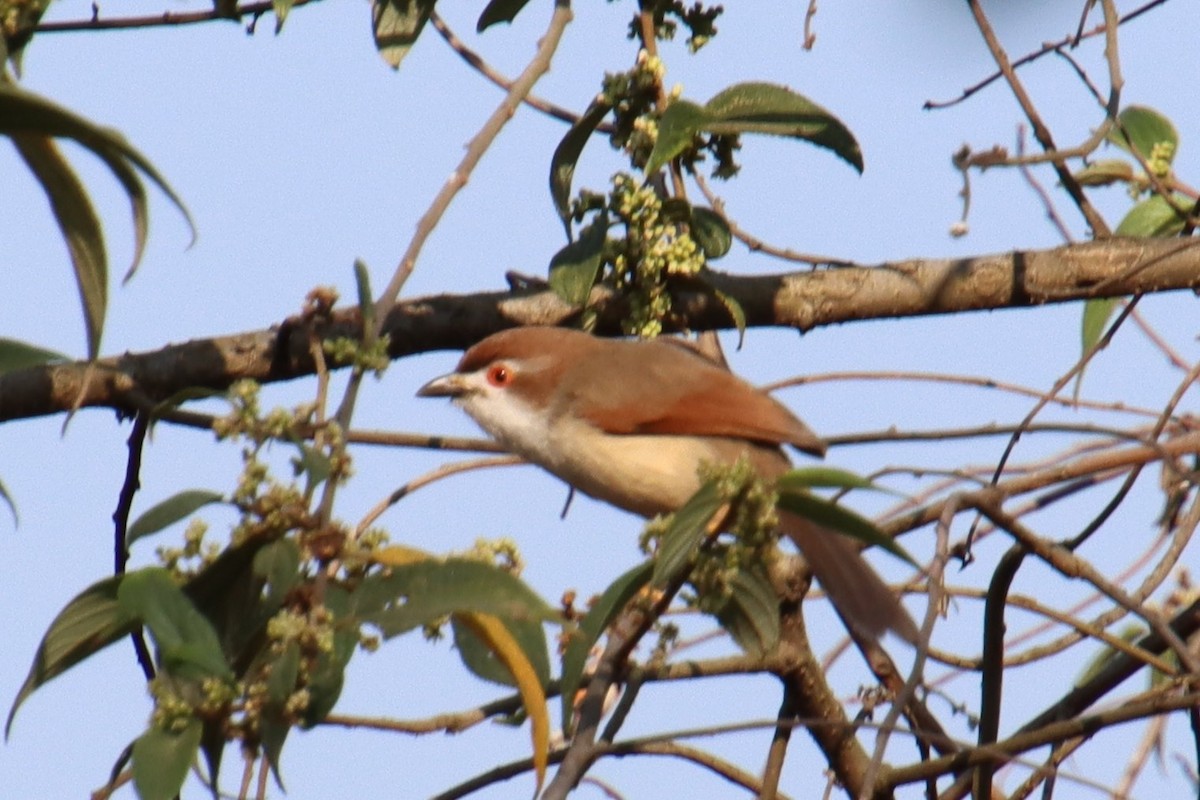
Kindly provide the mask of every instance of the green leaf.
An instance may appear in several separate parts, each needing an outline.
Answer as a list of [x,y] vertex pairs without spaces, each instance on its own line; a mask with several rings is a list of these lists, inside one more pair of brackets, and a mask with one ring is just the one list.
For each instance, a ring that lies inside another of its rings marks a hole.
[[530,0],[491,0],[485,8],[477,22],[477,33],[482,33],[486,28],[501,22],[511,23]]
[[207,505],[225,502],[222,493],[207,490],[193,489],[180,492],[154,506],[139,516],[128,528],[126,538],[127,545],[145,536],[156,533],[185,518]]
[[569,639],[563,658],[561,685],[562,715],[562,729],[570,730],[574,700],[591,650],[602,633],[625,606],[650,581],[654,568],[654,561],[646,561],[629,570],[610,584],[600,597],[591,607]]
[[76,596],[62,609],[51,623],[39,645],[29,672],[14,700],[6,721],[5,736],[9,733],[17,710],[27,697],[34,691],[58,675],[112,643],[136,630],[138,621],[120,606],[117,597],[119,585],[125,576],[117,575],[97,582]]
[[372,0],[372,20],[375,43],[379,53],[390,66],[397,69],[414,44],[433,12],[437,0]]
[[802,139],[831,150],[861,173],[863,169],[863,159],[858,143],[845,125],[828,111],[801,95],[785,87],[766,83],[750,82],[733,86],[719,93],[704,106],[705,130],[717,134],[761,133]]
[[1085,352],[1095,345],[1100,339],[1104,331],[1107,322],[1119,302],[1119,298],[1099,298],[1085,301],[1081,329],[1082,350]]
[[[172,188],[146,157],[133,147],[116,131],[101,127],[46,99],[22,89],[11,83],[0,82],[0,134],[12,135],[25,133],[46,136],[71,138],[103,160],[128,191],[130,171],[116,170],[113,165],[119,162],[133,167],[157,186],[182,214],[194,241],[196,230],[190,213]],[[141,205],[137,197],[131,197],[135,210],[135,228],[138,224],[136,210]]]
[[677,99],[667,108],[659,122],[657,139],[645,165],[644,172],[647,176],[652,175],[688,148],[705,125],[709,118],[704,109],[689,101]]
[[202,723],[192,718],[180,732],[170,732],[153,726],[134,742],[132,753],[132,768],[133,780],[140,800],[171,800],[176,797],[198,752],[202,733]]
[[255,555],[253,562],[254,573],[266,580],[270,588],[266,605],[273,611],[281,605],[286,595],[300,580],[300,553],[298,545],[291,539],[283,538],[265,545]]
[[17,340],[0,337],[0,374],[27,368],[51,362],[68,360],[66,355]]
[[702,249],[708,260],[717,260],[728,253],[732,245],[732,234],[729,226],[725,219],[710,208],[695,205],[691,210],[690,232],[692,237]]
[[570,202],[573,178],[578,160],[586,144],[602,120],[611,110],[611,105],[601,100],[594,100],[586,111],[571,127],[557,146],[552,156],[549,179],[551,196],[556,210],[570,237]]
[[320,450],[311,446],[299,438],[292,438],[292,443],[298,448],[299,456],[291,460],[295,476],[306,475],[305,497],[311,497],[314,490],[328,479],[333,467],[330,457]]
[[[503,685],[515,687],[516,683],[508,668],[492,649],[478,637],[469,625],[465,625],[457,618],[452,618],[451,624],[455,645],[465,666],[479,678]],[[550,678],[550,665],[544,628],[540,622],[500,618],[534,670],[541,685],[545,688]]]
[[1076,172],[1072,175],[1081,186],[1105,186],[1120,182],[1131,182],[1135,176],[1134,168],[1129,162],[1122,159],[1101,159],[1088,164],[1081,170]]
[[269,673],[266,683],[266,694],[268,705],[278,710],[282,710],[291,695],[295,690],[300,667],[300,652],[298,642],[293,640],[288,642],[283,651],[271,664]]
[[777,485],[780,490],[797,491],[812,488],[857,489],[865,489],[897,494],[890,490],[879,486],[867,479],[845,470],[826,466],[812,466],[814,467],[793,468],[778,479]]
[[307,686],[310,694],[309,703],[302,713],[302,725],[308,729],[325,719],[335,706],[344,684],[345,670],[355,652],[360,640],[356,614],[360,598],[355,597],[340,587],[331,585],[326,588],[324,604],[334,615],[335,629],[332,651],[322,651],[310,673]]
[[[391,573],[369,576],[358,590],[371,585],[374,596],[360,612],[362,620],[377,626],[385,637],[391,637],[459,611],[477,611],[509,619],[538,621],[556,619],[559,614],[516,576],[494,565],[474,560],[453,558],[444,560],[428,560],[390,569]],[[379,605],[378,610],[371,609],[370,605]]]
[[694,495],[678,510],[672,515],[667,531],[662,537],[654,563],[652,583],[655,587],[663,587],[689,567],[697,550],[706,538],[708,526],[713,516],[726,503],[714,481],[706,481]]
[[850,510],[830,501],[807,492],[780,489],[778,504],[780,508],[815,522],[833,531],[844,534],[870,545],[877,546],[891,553],[916,568],[921,569],[901,546],[891,538],[885,535],[868,520]]
[[360,259],[355,259],[354,268],[359,309],[362,322],[362,332],[363,337],[374,334],[375,318],[375,309],[371,287],[369,270],[366,264]]
[[715,613],[716,618],[744,651],[751,655],[760,656],[772,650],[778,642],[780,634],[779,601],[765,573],[757,567],[739,569],[730,586],[730,595]]
[[719,302],[721,302],[729,314],[739,334],[737,348],[740,350],[744,342],[744,338],[746,330],[746,318],[744,310],[741,305],[734,297],[714,288],[709,287]]
[[232,680],[234,676],[227,664],[216,632],[211,624],[176,583],[167,570],[160,568],[145,568],[126,574],[118,589],[117,598],[122,611],[143,623],[150,631],[156,643],[163,668],[169,673],[183,677],[215,677]]
[[577,241],[569,243],[555,254],[550,263],[548,281],[551,288],[563,301],[573,306],[584,306],[602,266],[609,221],[606,213],[600,212],[589,226],[585,227]]
[[84,313],[88,355],[92,360],[98,356],[107,307],[107,257],[101,224],[82,184],[50,137],[31,134],[14,134],[10,135],[16,149],[43,187],[55,218],[66,242],[72,263]]
[[1166,159],[1169,164],[1172,160],[1179,144],[1179,135],[1173,123],[1168,118],[1151,108],[1143,106],[1129,106],[1118,115],[1117,122],[1110,130],[1107,137],[1109,141],[1128,152],[1140,154],[1146,160],[1151,160],[1155,145],[1169,145],[1169,155]]
[[[1136,204],[1119,223],[1113,234],[1120,236],[1143,237],[1159,237],[1163,238],[1173,236],[1182,231],[1184,226],[1184,219],[1161,195],[1154,195]],[[1191,208],[1196,202],[1177,192],[1173,197],[1180,208]]]

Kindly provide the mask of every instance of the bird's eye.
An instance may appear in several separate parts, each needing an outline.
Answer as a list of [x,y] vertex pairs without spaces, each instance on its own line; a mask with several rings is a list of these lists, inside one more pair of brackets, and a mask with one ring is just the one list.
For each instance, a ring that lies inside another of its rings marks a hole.
[[512,379],[512,372],[505,364],[494,364],[488,368],[486,375],[487,380],[490,385],[501,388],[509,384]]

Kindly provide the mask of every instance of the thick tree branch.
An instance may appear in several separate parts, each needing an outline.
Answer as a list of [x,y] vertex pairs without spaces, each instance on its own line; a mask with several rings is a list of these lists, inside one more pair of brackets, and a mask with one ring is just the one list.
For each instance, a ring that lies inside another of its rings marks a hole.
[[[1023,251],[961,259],[917,259],[869,267],[853,266],[775,275],[740,276],[712,272],[708,283],[741,303],[750,327],[780,326],[806,330],[839,322],[1022,307],[1100,297],[1200,288],[1200,243],[1190,240],[1115,239],[1038,251]],[[92,381],[84,382],[84,362],[46,365],[0,375],[0,421],[60,413],[75,405],[109,407],[128,412],[144,408],[187,388],[223,389],[240,378],[274,382],[313,374],[314,367],[307,343],[310,325],[319,337],[358,336],[360,324],[356,308],[292,318],[270,329],[195,340],[145,353],[130,353],[101,360]],[[462,349],[493,332],[516,325],[569,323],[578,312],[539,285],[512,291],[418,298],[399,303],[388,315],[383,332],[389,335],[392,358],[445,349]],[[693,330],[732,327],[725,305],[710,292],[695,286],[676,295],[675,308]],[[592,294],[602,332],[616,333],[624,309],[619,297],[599,287]]]

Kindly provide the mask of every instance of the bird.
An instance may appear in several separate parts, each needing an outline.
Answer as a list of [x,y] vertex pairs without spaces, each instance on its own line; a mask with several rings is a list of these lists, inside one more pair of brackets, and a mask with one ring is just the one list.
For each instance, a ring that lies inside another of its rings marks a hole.
[[[603,338],[575,329],[530,326],[510,328],[488,336],[465,351],[453,372],[430,380],[417,390],[418,397],[448,397],[507,450],[539,466],[586,495],[646,518],[679,510],[702,485],[699,470],[703,463],[726,465],[745,457],[761,480],[772,482],[792,468],[783,445],[814,456],[824,456],[826,444],[783,404],[678,339],[664,337],[648,340]],[[795,543],[847,627],[874,642],[890,630],[911,644],[917,641],[917,628],[897,597],[846,536],[780,508],[779,530]]]

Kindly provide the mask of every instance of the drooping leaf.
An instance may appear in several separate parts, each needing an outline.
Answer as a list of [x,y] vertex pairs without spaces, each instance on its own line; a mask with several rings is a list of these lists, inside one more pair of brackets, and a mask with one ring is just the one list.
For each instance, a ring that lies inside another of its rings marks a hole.
[[657,138],[645,165],[644,171],[647,176],[652,175],[686,150],[704,127],[709,118],[705,110],[696,104],[682,99],[676,99],[666,110],[659,121]]
[[569,639],[563,658],[561,684],[562,714],[562,728],[569,731],[576,692],[579,687],[590,651],[602,633],[629,601],[650,581],[654,568],[654,561],[646,561],[629,570],[611,583],[589,610]]
[[611,104],[598,99],[593,101],[587,110],[570,128],[556,147],[551,160],[549,182],[552,200],[559,216],[570,235],[570,202],[573,178],[578,160],[586,144],[602,120],[611,110]]
[[[1171,237],[1183,230],[1185,220],[1166,199],[1159,195],[1154,195],[1134,205],[1117,226],[1114,234],[1120,236],[1143,237]],[[1194,200],[1177,193],[1173,197],[1180,208],[1189,209],[1195,204]]]
[[714,614],[722,626],[744,651],[751,655],[760,656],[772,650],[778,642],[780,634],[779,601],[767,577],[759,567],[740,569],[730,585],[731,594]]
[[224,498],[221,493],[209,490],[193,489],[180,492],[155,505],[139,516],[127,529],[126,540],[127,546],[140,538],[158,532],[175,523],[184,519],[207,505],[224,502]]
[[732,234],[729,226],[724,218],[711,209],[703,206],[693,206],[691,210],[691,235],[704,252],[705,256],[708,260],[717,260],[728,253],[732,245]]
[[52,362],[68,360],[66,355],[17,340],[0,337],[0,374]]
[[530,0],[490,0],[478,20],[476,29],[477,33],[482,33],[486,28],[501,22],[511,22]]
[[849,509],[805,491],[781,489],[779,493],[778,505],[785,510],[873,546],[878,546],[919,569],[915,561],[895,540],[885,535],[872,523]]
[[[116,131],[96,125],[88,120],[46,99],[8,82],[0,82],[0,135],[29,134],[73,139],[103,160],[124,187],[128,187],[130,172],[114,169],[113,164],[120,162],[148,178],[161,190],[182,214],[194,240],[195,226],[190,214],[180,198],[148,159],[132,146]],[[134,196],[135,228],[139,225],[136,211],[141,205]]]
[[[454,615],[451,620],[455,645],[465,666],[479,678],[504,685],[515,686],[514,680],[503,660],[478,637],[470,626],[461,624],[460,615]],[[544,628],[540,622],[529,620],[502,620],[544,687],[550,680],[550,667]]]
[[397,69],[416,41],[429,19],[435,7],[436,0],[372,0],[372,19],[375,42],[378,52],[391,67]]
[[1085,302],[1081,328],[1082,351],[1086,352],[1098,342],[1104,332],[1108,320],[1119,303],[1119,298],[1095,298]]
[[858,143],[847,127],[831,113],[802,95],[782,86],[757,82],[748,82],[729,87],[714,97],[704,106],[705,130],[717,134],[746,133],[761,133],[802,139],[831,150],[861,173],[863,169],[863,159]]
[[745,312],[738,300],[729,294],[710,287],[714,295],[717,299],[728,312],[738,332],[738,339],[737,348],[740,350],[744,343],[744,338],[746,330],[746,319]]
[[516,576],[492,564],[466,559],[452,558],[443,560],[429,560],[392,568],[390,574],[369,576],[358,589],[361,593],[365,587],[373,588],[378,609],[360,608],[361,619],[378,627],[385,637],[391,637],[454,613],[469,611],[489,613],[508,618],[538,621],[556,619],[557,613]]
[[487,647],[508,670],[521,696],[523,705],[531,723],[531,736],[533,748],[533,761],[536,778],[535,797],[539,792],[544,780],[548,760],[549,742],[549,720],[543,683],[521,646],[501,619],[493,615],[479,612],[465,612],[455,615],[459,623],[470,629]]
[[1179,142],[1178,132],[1170,119],[1151,108],[1143,106],[1129,106],[1121,111],[1117,119],[1118,124],[1111,128],[1107,137],[1109,141],[1128,152],[1140,154],[1143,159],[1151,159],[1156,145],[1167,145],[1169,154],[1166,159],[1169,163],[1173,158]]
[[11,138],[18,152],[46,192],[53,214],[67,244],[84,313],[88,356],[93,359],[98,356],[107,307],[108,274],[107,257],[101,223],[82,184],[51,138],[34,134],[14,133]]
[[209,620],[202,614],[165,569],[153,567],[126,574],[118,587],[117,598],[122,611],[144,624],[154,638],[163,668],[169,673],[186,677],[215,677],[232,680],[233,676],[224,656],[218,636]]
[[602,266],[604,246],[606,242],[609,222],[607,214],[601,211],[590,225],[584,228],[578,240],[569,243],[556,253],[550,262],[548,282],[551,288],[564,302],[577,307],[585,304]]
[[13,702],[6,721],[5,736],[9,734],[17,709],[32,692],[63,672],[136,629],[138,621],[120,606],[117,597],[118,589],[124,576],[117,575],[97,582],[76,596],[62,609],[51,623],[38,647],[28,674]]
[[177,795],[198,752],[202,733],[202,725],[199,719],[192,719],[178,732],[152,727],[134,742],[132,753],[132,768],[133,780],[140,800],[171,800]]
[[1128,182],[1133,180],[1135,175],[1133,167],[1128,161],[1121,159],[1099,159],[1088,164],[1082,169],[1072,175],[1081,186],[1105,186],[1120,182]]
[[261,730],[264,751],[277,782],[282,786],[279,761],[283,746],[291,726],[286,719],[286,709],[288,701],[295,689],[300,670],[300,650],[297,641],[290,641],[271,663],[266,683],[266,701],[261,722]]
[[713,517],[726,503],[714,481],[706,481],[694,495],[678,510],[674,513],[667,531],[663,536],[655,559],[652,583],[655,587],[665,586],[690,565],[697,550],[706,538],[708,526]]

